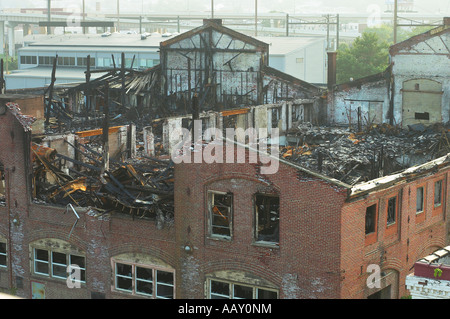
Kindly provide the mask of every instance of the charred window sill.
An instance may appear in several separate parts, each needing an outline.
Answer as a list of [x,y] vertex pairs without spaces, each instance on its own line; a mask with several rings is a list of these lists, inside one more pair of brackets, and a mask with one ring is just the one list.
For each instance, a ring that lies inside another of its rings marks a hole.
[[257,241],[256,241],[251,244],[254,246],[268,248],[274,248],[279,249],[280,247],[279,243],[277,242],[258,241]]

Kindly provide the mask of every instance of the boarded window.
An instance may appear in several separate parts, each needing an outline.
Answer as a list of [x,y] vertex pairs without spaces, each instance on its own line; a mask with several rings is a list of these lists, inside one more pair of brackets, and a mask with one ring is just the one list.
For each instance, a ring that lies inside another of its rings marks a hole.
[[378,205],[374,204],[366,208],[365,225],[365,235],[370,234],[375,232],[376,228],[377,207],[377,206]]
[[434,189],[434,206],[440,206],[442,203],[442,180],[435,182]]
[[390,225],[395,223],[396,221],[396,212],[397,196],[393,197],[388,200],[387,219],[387,225]]
[[279,196],[272,196],[257,194],[255,197],[255,210],[256,228],[255,233],[257,241],[265,241],[269,242],[278,243],[279,239]]
[[419,187],[418,189],[417,187],[416,200],[416,212],[418,213],[423,211],[424,207],[424,189],[423,187]]
[[233,197],[231,193],[221,193],[209,192],[209,210],[210,216],[209,220],[210,224],[210,233],[212,236],[231,237],[232,210],[232,199]]

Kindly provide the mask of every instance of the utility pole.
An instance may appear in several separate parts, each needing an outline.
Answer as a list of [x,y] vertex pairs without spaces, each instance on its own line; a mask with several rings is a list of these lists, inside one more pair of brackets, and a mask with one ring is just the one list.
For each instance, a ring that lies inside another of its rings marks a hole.
[[211,0],[211,19],[214,19],[214,0]]
[[290,36],[289,35],[289,14],[286,14],[286,37]]
[[257,0],[255,0],[255,36],[257,36],[257,10],[258,4]]
[[337,14],[336,17],[336,50],[340,49],[339,48],[339,31],[340,25],[339,18],[339,14]]
[[120,32],[120,17],[119,2],[121,0],[117,0],[117,32]]
[[326,15],[327,31],[327,36],[326,34],[327,42],[327,51],[329,50],[330,46],[329,31],[330,33],[330,14],[328,14]]
[[394,5],[394,23],[393,30],[394,32],[393,39],[395,45],[397,42],[397,6],[398,2],[399,1],[395,0]]
[[[82,21],[85,22],[85,0],[83,0],[82,3]],[[86,27],[83,27],[82,30],[83,30],[83,34],[87,33],[86,32]]]
[[[51,0],[47,0],[47,19],[49,23],[51,20]],[[51,28],[49,24],[47,27],[47,33],[48,35],[51,34]]]

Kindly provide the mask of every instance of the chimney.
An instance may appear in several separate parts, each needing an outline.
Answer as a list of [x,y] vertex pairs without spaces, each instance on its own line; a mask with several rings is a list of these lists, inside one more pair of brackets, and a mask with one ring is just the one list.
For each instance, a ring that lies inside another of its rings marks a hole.
[[327,82],[327,86],[330,91],[336,83],[336,64],[337,52],[335,51],[329,51],[327,52],[328,56],[328,67]]
[[204,25],[211,22],[216,24],[222,26],[222,19],[203,19],[203,23]]
[[443,22],[444,26],[450,26],[450,17],[444,17]]

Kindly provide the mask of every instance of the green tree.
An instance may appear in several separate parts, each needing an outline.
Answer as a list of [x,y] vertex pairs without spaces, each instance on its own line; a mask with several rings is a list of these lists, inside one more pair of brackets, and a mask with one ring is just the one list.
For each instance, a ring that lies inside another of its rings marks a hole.
[[17,57],[13,57],[4,55],[0,55],[0,59],[3,59],[4,63],[4,71],[9,70],[7,71],[16,70],[18,67],[18,61]]
[[351,78],[356,79],[381,72],[385,70],[389,64],[389,45],[386,41],[381,39],[375,32],[364,32],[361,37],[355,39],[351,46],[344,43],[340,46],[337,55],[337,84],[350,81]]
[[[384,24],[377,27],[372,27],[364,29],[363,33],[373,33],[377,34],[380,39],[386,41],[389,45],[393,45],[393,26]],[[417,26],[410,29],[405,28],[401,28],[401,27],[397,29],[397,42],[401,42],[413,36],[418,34],[423,33],[429,30],[434,27],[426,26]]]

